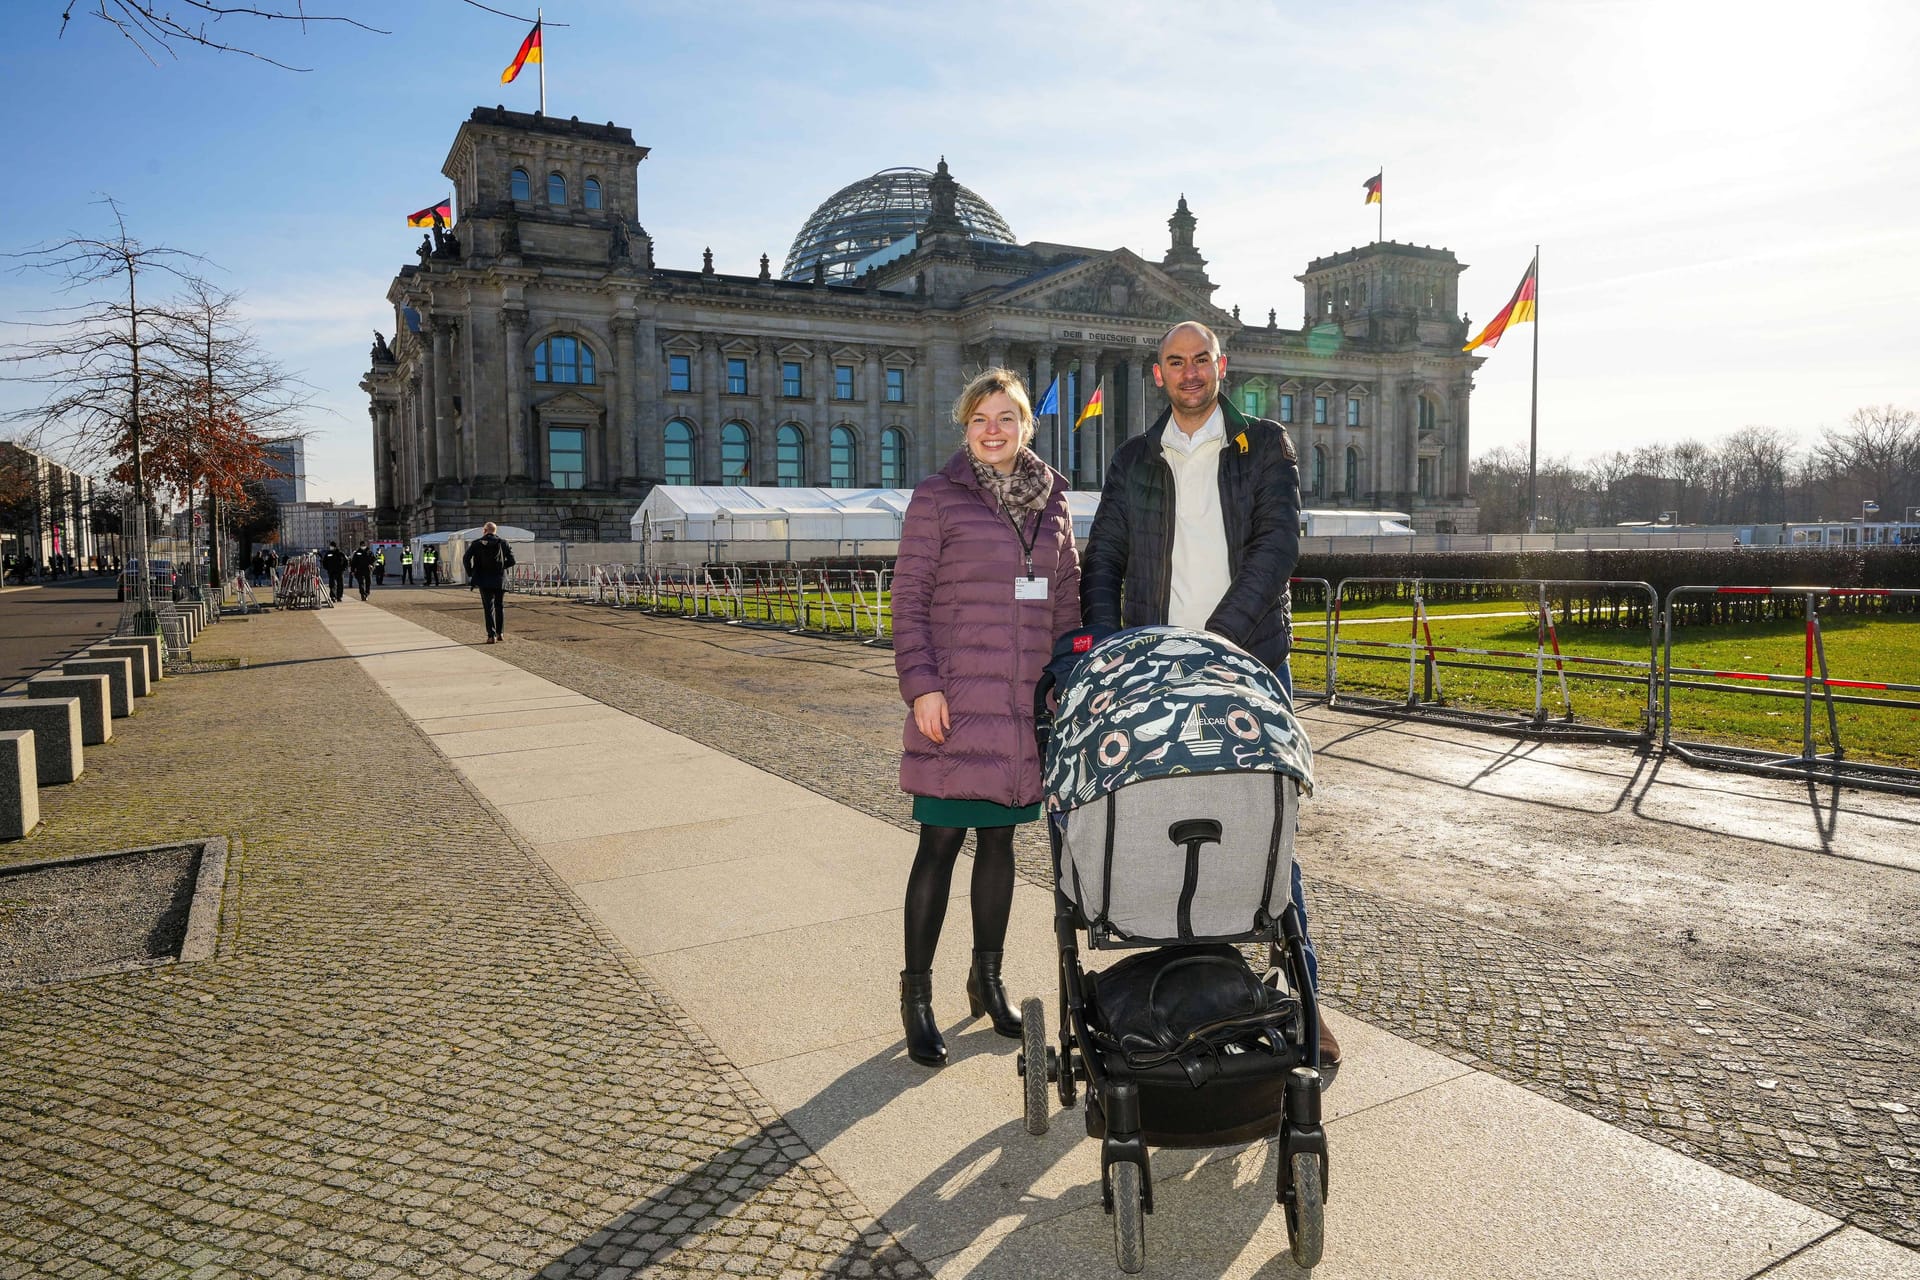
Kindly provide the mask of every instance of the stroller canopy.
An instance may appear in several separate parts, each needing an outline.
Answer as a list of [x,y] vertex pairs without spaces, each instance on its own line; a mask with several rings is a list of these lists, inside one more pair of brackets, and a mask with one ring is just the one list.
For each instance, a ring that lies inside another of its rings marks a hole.
[[1278,678],[1268,667],[1232,643],[1213,634],[1165,626],[1124,630],[1099,643],[1077,666],[1061,690],[1046,763],[1047,806],[1055,812],[1069,811],[1138,781],[1183,774],[1274,772],[1288,775],[1308,794],[1312,788],[1312,750]]

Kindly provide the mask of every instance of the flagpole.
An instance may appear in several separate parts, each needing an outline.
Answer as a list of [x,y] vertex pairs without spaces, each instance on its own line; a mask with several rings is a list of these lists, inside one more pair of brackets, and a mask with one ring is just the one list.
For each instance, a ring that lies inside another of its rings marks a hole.
[[1533,347],[1530,410],[1529,493],[1528,533],[1537,532],[1537,455],[1538,433],[1538,367],[1540,322],[1539,293],[1539,261],[1540,247],[1537,243],[1533,275]]
[[536,8],[536,27],[540,32],[541,53],[539,77],[540,114],[544,116],[546,109],[545,63],[546,63],[544,39],[543,8]]
[[1384,165],[1378,171],[1381,176],[1381,197],[1378,202],[1377,217],[1377,234],[1376,243],[1384,243]]

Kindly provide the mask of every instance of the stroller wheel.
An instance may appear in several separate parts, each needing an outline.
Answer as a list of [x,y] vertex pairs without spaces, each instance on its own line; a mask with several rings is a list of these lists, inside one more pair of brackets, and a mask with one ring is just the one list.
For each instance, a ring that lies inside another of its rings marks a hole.
[[1046,1018],[1042,999],[1030,996],[1021,1006],[1023,1048],[1021,1067],[1023,1077],[1025,1124],[1029,1134],[1042,1135],[1048,1132],[1050,1121],[1050,1107],[1048,1097],[1050,1051],[1047,1042]]
[[1324,1209],[1321,1165],[1318,1157],[1309,1152],[1296,1152],[1292,1157],[1291,1167],[1293,1186],[1290,1196],[1284,1200],[1291,1256],[1296,1266],[1309,1271],[1321,1261],[1324,1244]]
[[1128,1161],[1118,1161],[1109,1167],[1112,1184],[1116,1258],[1120,1270],[1130,1275],[1143,1270],[1145,1259],[1145,1232],[1140,1167]]

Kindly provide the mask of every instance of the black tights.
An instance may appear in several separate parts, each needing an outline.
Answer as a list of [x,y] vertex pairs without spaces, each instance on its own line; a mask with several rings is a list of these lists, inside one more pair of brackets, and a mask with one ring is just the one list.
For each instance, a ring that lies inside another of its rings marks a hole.
[[[953,866],[965,842],[968,829],[922,825],[914,864],[909,877],[905,903],[905,968],[912,973],[931,969],[948,903]],[[1014,827],[977,828],[976,853],[970,886],[974,949],[986,951],[1002,951],[1009,917],[1015,876],[1012,847]]]

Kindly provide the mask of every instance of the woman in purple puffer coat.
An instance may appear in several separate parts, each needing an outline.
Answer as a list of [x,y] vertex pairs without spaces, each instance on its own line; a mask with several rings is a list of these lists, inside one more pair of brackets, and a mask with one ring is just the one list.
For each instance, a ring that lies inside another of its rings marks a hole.
[[974,952],[967,987],[972,1014],[988,1013],[999,1034],[1019,1038],[1022,1025],[1001,984],[1001,960],[1014,883],[1013,827],[1039,817],[1043,775],[1033,734],[1033,693],[1057,636],[1080,626],[1079,569],[1063,478],[1026,447],[1034,432],[1031,405],[1017,374],[995,367],[972,379],[955,405],[965,442],[942,469],[917,486],[907,511],[892,586],[894,651],[902,696],[912,709],[905,727],[901,787],[912,795],[921,838],[906,893],[901,1009],[909,1056],[926,1066],[944,1063],[947,1051],[932,1011],[931,968],[947,904],[952,870],[970,828],[977,833],[971,892]]

